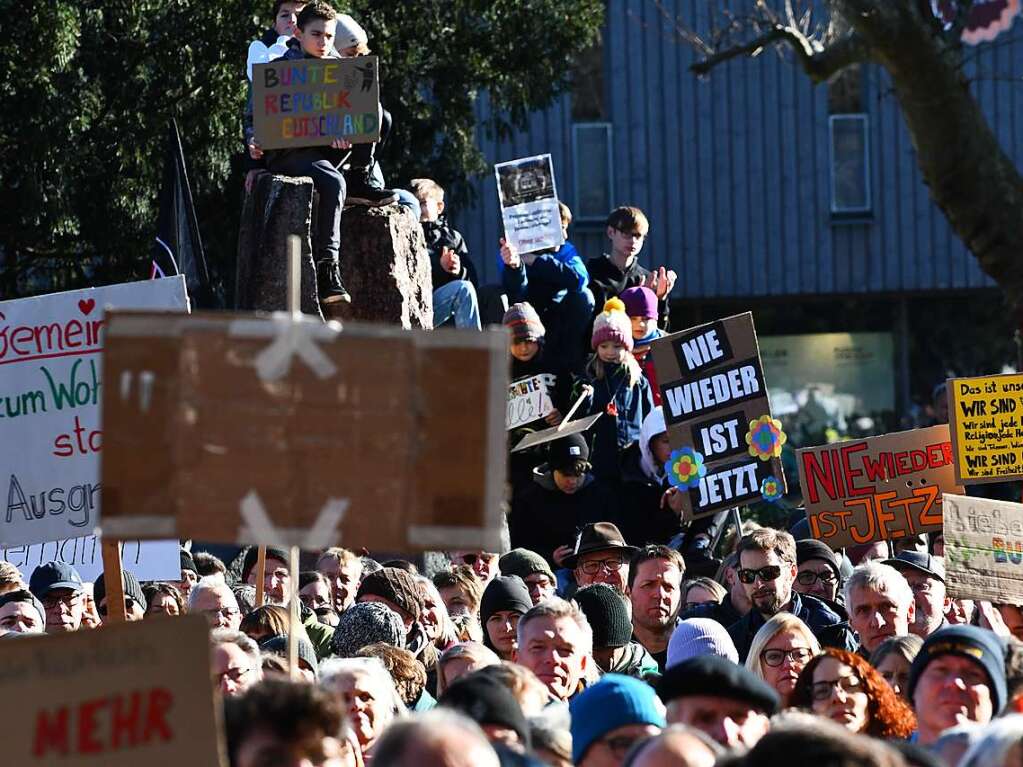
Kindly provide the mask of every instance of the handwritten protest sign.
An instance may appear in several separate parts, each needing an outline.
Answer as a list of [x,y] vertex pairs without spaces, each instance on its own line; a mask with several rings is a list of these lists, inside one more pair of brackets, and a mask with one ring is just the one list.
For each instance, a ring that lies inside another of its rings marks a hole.
[[282,59],[253,66],[253,123],[256,139],[263,149],[314,146],[327,146],[337,139],[345,139],[353,143],[371,143],[380,139],[379,83],[378,58],[373,55],[349,59]]
[[949,596],[957,598],[987,600],[998,602],[1023,603],[1023,504],[946,494],[943,501],[946,580]]
[[521,253],[529,253],[561,246],[565,242],[561,221],[551,155],[547,154],[496,164],[495,171],[506,240]]
[[[103,570],[100,537],[92,535],[84,537],[0,549],[0,561],[7,561],[17,566],[27,583],[35,567],[50,561],[64,562],[75,567],[84,581],[94,581]],[[123,568],[133,573],[140,581],[155,580],[176,581],[180,579],[180,547],[177,540],[163,541],[136,541],[123,542],[121,553]]]
[[975,484],[1023,478],[1023,374],[950,379],[947,386],[949,420],[954,451],[956,479],[958,483]]
[[[179,537],[209,541],[302,546],[311,549],[336,544],[395,551],[498,546],[506,459],[507,336],[501,329],[472,334],[454,330],[408,332],[395,327],[293,320],[289,314],[264,317],[221,313],[169,319],[152,313],[124,312],[110,316],[103,373],[112,384],[104,390],[103,406],[108,438],[104,451],[104,536],[111,538]],[[453,370],[472,371],[472,375],[452,376]]]
[[102,396],[101,354],[105,333],[104,307],[111,306],[186,311],[187,303],[184,277],[174,277],[0,302],[0,498],[7,503],[0,521],[0,544],[9,546],[39,543],[89,535],[98,524],[100,509],[99,456],[104,435],[99,421],[99,403]]
[[221,767],[226,764],[218,733],[220,719],[211,684],[208,628],[202,616],[183,616],[172,620],[146,621],[60,635],[30,638],[6,642],[0,660],[0,740],[3,744],[5,764],[21,767],[60,765],[64,767],[180,767]]
[[672,452],[667,472],[671,483],[683,490],[683,514],[696,518],[752,501],[778,500],[786,489],[779,456],[785,439],[778,422],[771,418],[770,404],[761,365],[752,314],[745,313],[676,333],[653,341],[652,350]]
[[534,422],[547,416],[554,409],[543,374],[514,381],[508,388],[508,397],[506,423],[507,429],[511,430]]
[[834,548],[939,531],[942,524],[942,493],[962,492],[954,477],[952,449],[947,425],[937,426],[798,450],[797,457],[800,482],[811,534]]

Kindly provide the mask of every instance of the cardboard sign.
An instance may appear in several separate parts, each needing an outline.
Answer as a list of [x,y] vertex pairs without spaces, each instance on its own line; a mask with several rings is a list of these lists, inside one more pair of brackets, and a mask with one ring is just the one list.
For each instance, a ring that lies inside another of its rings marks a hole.
[[0,697],[3,701],[0,728],[5,764],[21,767],[136,767],[143,764],[147,767],[221,767],[226,764],[219,736],[219,707],[215,707],[210,671],[208,626],[202,616],[183,616],[175,619],[137,622],[60,635],[33,637],[6,642],[0,658]]
[[561,221],[551,155],[547,154],[496,164],[495,171],[506,240],[521,253],[529,253],[549,249],[559,248],[565,242]]
[[502,328],[481,333],[449,330],[411,332],[388,326],[328,323],[285,315],[262,316],[219,313],[172,319],[151,313],[116,313],[109,319],[105,367],[104,420],[108,435],[102,468],[105,491],[104,536],[120,539],[178,537],[214,542],[301,546],[308,549],[339,545],[405,552],[450,547],[498,550],[506,457],[507,337]]
[[909,536],[940,530],[942,523],[942,493],[962,493],[954,478],[952,449],[947,425],[930,427],[799,450],[797,456],[800,484],[812,536],[835,548]]
[[[103,571],[101,540],[97,535],[0,549],[0,561],[6,561],[16,565],[27,583],[36,567],[51,561],[63,562],[74,566],[84,581],[95,581]],[[124,541],[121,550],[122,567],[131,572],[141,581],[178,581],[180,577],[180,548],[178,540],[160,541]]]
[[1023,504],[948,494],[944,498],[944,557],[948,595],[953,597],[1023,604]]
[[549,415],[554,407],[548,392],[544,374],[521,379],[512,383],[508,388],[508,398],[506,424],[508,431],[532,423]]
[[955,469],[957,483],[976,484],[1023,478],[1023,373],[982,377],[951,379],[947,382],[948,412],[955,458]]
[[[675,452],[671,461],[683,460],[692,470],[683,489],[683,513],[690,518],[698,518],[752,501],[775,500],[785,493],[785,483],[779,455],[784,438],[772,422],[769,399],[761,365],[752,314],[745,313],[662,337],[651,344],[670,444]],[[756,437],[762,427],[768,440],[758,444]]]
[[345,139],[353,143],[374,143],[380,138],[379,61],[375,55],[345,59],[282,59],[253,66],[253,115],[255,136],[263,150],[315,146],[327,146],[337,139]]
[[103,440],[99,409],[102,392],[101,355],[105,334],[104,309],[109,306],[187,311],[185,277],[175,277],[39,296],[0,303],[0,503],[4,503],[0,517],[0,545],[14,546],[41,543],[90,535],[99,522],[100,508],[99,457]]
[[603,413],[595,414],[553,427],[525,435],[510,452],[518,452],[544,444],[575,434],[585,432],[593,426]]

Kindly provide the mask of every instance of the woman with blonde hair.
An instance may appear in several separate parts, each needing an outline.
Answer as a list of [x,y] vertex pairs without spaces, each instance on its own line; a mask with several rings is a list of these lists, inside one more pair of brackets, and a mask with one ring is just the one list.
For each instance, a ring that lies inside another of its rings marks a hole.
[[746,668],[762,679],[780,694],[783,707],[790,705],[790,698],[800,674],[807,664],[821,652],[820,644],[806,624],[793,614],[783,612],[775,615],[764,624],[755,635],[745,664]]
[[475,642],[464,642],[450,647],[441,655],[437,665],[437,686],[436,698],[440,697],[455,679],[487,666],[500,664],[501,660],[494,652],[481,643]]
[[320,668],[320,686],[326,689],[340,701],[346,710],[349,723],[355,732],[363,758],[368,760],[378,739],[391,723],[407,714],[407,709],[401,699],[391,676],[381,660],[375,657],[328,659]]

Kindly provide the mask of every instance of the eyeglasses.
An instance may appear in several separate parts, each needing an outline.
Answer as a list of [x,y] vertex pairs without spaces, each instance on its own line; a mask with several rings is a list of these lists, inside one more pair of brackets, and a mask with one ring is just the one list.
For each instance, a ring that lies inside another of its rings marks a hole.
[[796,664],[806,664],[813,656],[812,652],[807,648],[795,648],[787,651],[778,649],[772,649],[764,650],[760,656],[762,662],[771,667],[780,667],[783,663],[786,657]]
[[782,571],[780,566],[772,565],[756,569],[738,569],[737,574],[740,582],[747,585],[755,583],[758,578],[763,582],[771,582],[780,577]]
[[247,668],[230,668],[219,674],[214,674],[212,678],[214,686],[218,686],[226,679],[237,685],[250,673],[251,669]]
[[861,680],[855,676],[847,676],[832,680],[824,680],[812,683],[812,698],[816,701],[825,701],[831,696],[833,688],[840,687],[846,694],[860,691],[863,685]]
[[61,596],[47,595],[41,600],[45,609],[54,609],[61,605],[71,607],[77,604],[82,599],[82,594],[78,592],[72,592]]
[[624,564],[623,558],[609,558],[601,560],[592,560],[579,564],[579,568],[585,573],[590,575],[597,574],[602,568],[610,572],[616,572],[620,570]]
[[796,579],[799,584],[806,586],[811,586],[818,580],[824,585],[833,585],[838,579],[832,570],[828,569],[820,572],[816,572],[808,570],[802,571],[797,574]]

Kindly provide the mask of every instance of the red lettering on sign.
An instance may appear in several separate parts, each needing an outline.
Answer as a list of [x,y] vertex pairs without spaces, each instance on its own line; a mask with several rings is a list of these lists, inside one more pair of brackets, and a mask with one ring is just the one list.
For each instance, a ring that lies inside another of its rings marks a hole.
[[869,486],[857,486],[854,481],[856,477],[862,476],[864,472],[862,470],[854,469],[850,466],[850,456],[854,453],[860,452],[867,449],[867,445],[864,441],[856,444],[844,446],[841,449],[843,468],[845,473],[849,494],[853,496],[859,496],[870,495],[873,491],[873,487]]
[[278,102],[278,98],[276,94],[265,94],[264,112],[267,114],[279,114]]
[[37,757],[44,756],[52,751],[61,755],[67,755],[69,747],[68,708],[57,709],[51,716],[47,711],[41,711],[37,714],[33,750],[33,755]]

